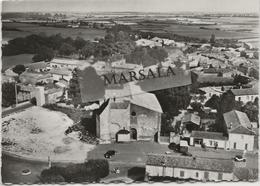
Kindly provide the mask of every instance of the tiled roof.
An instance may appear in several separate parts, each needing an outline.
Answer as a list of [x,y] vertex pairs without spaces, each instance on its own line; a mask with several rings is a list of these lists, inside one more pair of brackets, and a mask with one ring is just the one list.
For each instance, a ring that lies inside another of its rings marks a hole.
[[29,72],[31,69],[32,71],[38,69],[43,69],[47,67],[48,67],[49,64],[46,62],[35,62],[37,63],[32,63],[28,65],[27,64]]
[[57,69],[52,69],[48,72],[52,74],[63,75],[68,76],[72,75],[72,71],[68,70],[70,69],[64,68],[61,68]]
[[241,112],[236,110],[233,110],[229,112],[223,114],[224,118],[226,124],[228,129],[233,129],[239,126],[244,126],[246,128],[251,128],[251,124],[246,114],[246,113]]
[[131,103],[148,109],[153,111],[161,113],[163,112],[160,104],[155,95],[151,93],[142,93],[144,94],[140,94],[132,95]]
[[250,95],[258,95],[258,90],[253,88],[248,88],[244,89],[231,89],[231,91],[235,96]]
[[186,113],[182,119],[182,123],[191,122],[197,125],[200,125],[200,117],[194,114],[190,113],[187,114]]
[[162,166],[178,168],[192,169],[199,170],[210,171],[223,172],[227,172],[231,173],[233,171],[234,165],[233,161],[230,159],[224,159],[202,158],[196,157],[176,156],[172,155],[154,154],[148,154],[146,165]]
[[199,131],[192,131],[191,136],[191,137],[198,138],[212,139],[221,140],[227,140],[227,137],[222,135],[224,134],[223,133],[215,132]]
[[235,128],[230,130],[230,133],[243,134],[252,135],[256,134],[251,130],[250,129],[243,127],[245,126],[239,126]]

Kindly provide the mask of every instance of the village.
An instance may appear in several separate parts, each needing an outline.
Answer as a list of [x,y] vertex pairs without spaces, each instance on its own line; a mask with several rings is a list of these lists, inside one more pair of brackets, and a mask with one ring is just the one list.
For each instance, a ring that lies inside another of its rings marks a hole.
[[[259,97],[258,87],[259,79],[259,49],[248,42],[219,39],[213,34],[206,40],[177,41],[165,35],[127,31],[127,27],[115,21],[104,38],[93,41],[80,41],[85,44],[69,53],[69,48],[55,50],[55,55],[36,61],[14,65],[2,71],[2,155],[24,159],[29,162],[19,168],[6,180],[17,177],[19,181],[29,180],[35,183],[90,182],[114,183],[143,181],[152,182],[169,180],[177,182],[186,181],[258,181]],[[96,161],[108,171],[104,175],[86,176],[79,177],[61,172],[60,164],[74,163],[76,167],[68,168],[80,174],[80,163]],[[41,43],[53,36],[34,36]],[[10,171],[13,160],[2,161]],[[190,24],[190,20],[183,20],[181,24]],[[33,165],[30,161],[46,162]],[[18,177],[22,173],[28,177]],[[60,39],[56,34],[53,40]],[[13,44],[11,41],[6,48]],[[71,43],[78,41],[71,39]]]

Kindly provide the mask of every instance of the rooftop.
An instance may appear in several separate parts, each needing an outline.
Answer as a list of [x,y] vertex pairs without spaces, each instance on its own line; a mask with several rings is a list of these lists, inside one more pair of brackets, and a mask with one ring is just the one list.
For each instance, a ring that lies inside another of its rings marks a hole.
[[258,95],[258,90],[254,88],[247,88],[243,89],[231,89],[231,92],[236,96],[251,95]]
[[235,131],[236,128],[242,126],[246,129],[251,128],[251,123],[249,119],[246,114],[246,113],[235,110],[233,110],[229,112],[223,114],[225,123],[226,123],[227,127],[231,133],[231,131]]
[[79,66],[87,63],[88,65],[89,63],[89,61],[83,60],[68,59],[66,58],[55,58],[51,61],[49,62],[52,63],[60,64],[69,65],[74,65]]
[[202,158],[196,157],[176,156],[172,155],[154,154],[148,154],[146,165],[162,166],[178,168],[192,169],[199,170],[211,171],[220,172],[227,172],[231,173],[233,171],[234,165],[233,161],[230,159],[224,159]]
[[72,75],[72,71],[66,68],[59,68],[55,69],[51,69],[49,72],[49,73],[54,74],[63,75],[68,76]]
[[43,69],[49,66],[49,63],[45,62],[35,62],[37,63],[32,63],[25,66],[27,66],[29,71],[33,71],[39,69]]
[[214,132],[200,131],[192,131],[191,136],[191,137],[198,138],[212,139],[221,140],[227,140],[227,137],[223,136],[223,133],[218,132]]
[[182,119],[182,123],[191,122],[197,125],[200,125],[200,117],[192,113],[188,113],[187,115],[186,113]]

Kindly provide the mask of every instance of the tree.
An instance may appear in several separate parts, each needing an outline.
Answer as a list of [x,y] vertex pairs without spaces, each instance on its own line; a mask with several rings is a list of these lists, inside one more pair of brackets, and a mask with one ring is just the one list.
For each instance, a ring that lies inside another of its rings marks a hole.
[[59,172],[59,168],[55,167],[51,167],[50,169],[46,169],[41,172],[41,180],[43,183],[47,183],[51,184],[56,183],[60,183],[65,182],[65,179],[57,172]]
[[239,74],[238,76],[237,73],[234,77],[234,81],[233,79],[234,84],[238,85],[239,86],[243,84],[248,84],[249,82],[249,78],[241,75]]
[[199,113],[204,112],[202,111],[203,105],[199,102],[193,102],[190,104],[193,110]]
[[15,83],[10,83],[6,82],[2,84],[2,106],[7,107],[8,107],[16,103],[15,85],[16,87]]
[[75,69],[72,73],[72,78],[69,82],[68,95],[71,99],[72,97],[72,101],[74,105],[75,106],[76,106],[81,103],[81,98],[80,89],[78,73],[78,69]]
[[74,42],[74,45],[77,50],[81,49],[85,46],[86,42],[83,38],[79,37],[77,37]]
[[46,62],[51,61],[54,57],[54,53],[53,49],[49,48],[45,46],[42,46],[38,51],[36,55],[34,55],[32,59],[34,63],[35,62],[46,61]]
[[75,46],[74,48],[71,44],[65,43],[63,43],[60,48],[59,51],[60,54],[63,55],[68,56],[72,54],[76,51]]
[[242,112],[245,112],[246,113],[248,117],[251,122],[258,122],[258,112],[259,114],[258,106],[254,105],[255,104],[251,102],[247,102],[242,108]]
[[214,94],[208,101],[207,99],[207,102],[205,104],[206,107],[208,107],[219,110],[220,109],[219,106],[220,101],[220,97]]
[[85,45],[82,49],[81,51],[81,55],[85,57],[83,58],[87,58],[93,55],[94,55],[95,48],[94,50],[95,46],[95,44],[89,41],[87,41]]
[[18,64],[20,65],[16,65],[12,70],[14,70],[12,71],[18,74],[19,75],[25,71],[26,70],[24,65]]
[[210,42],[211,44],[215,44],[215,35],[213,33],[210,38]]
[[167,58],[168,57],[168,53],[166,52],[164,48],[160,47],[155,47],[153,48],[148,50],[148,54],[153,58],[159,61],[160,62],[164,61],[166,57]]
[[240,53],[240,57],[244,57],[247,58],[247,53],[245,51],[241,51]]

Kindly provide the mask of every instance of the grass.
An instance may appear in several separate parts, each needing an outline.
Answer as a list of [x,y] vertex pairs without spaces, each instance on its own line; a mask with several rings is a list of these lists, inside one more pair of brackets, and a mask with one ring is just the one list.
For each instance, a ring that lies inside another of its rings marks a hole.
[[32,62],[32,60],[33,54],[19,54],[21,55],[7,56],[3,56],[2,59],[2,70],[5,70],[14,66],[18,64],[27,64]]
[[[45,33],[47,36],[62,33],[60,34],[64,37],[70,37],[74,39],[78,36],[79,36],[86,40],[94,40],[97,36],[97,38],[104,37],[105,35],[105,30],[94,29],[90,28],[58,28],[54,27],[40,26],[36,24],[15,23],[2,23],[5,28],[2,33],[3,33],[3,40],[7,41],[18,37],[24,37],[33,34]],[[20,31],[16,31],[12,29],[17,29]]]

